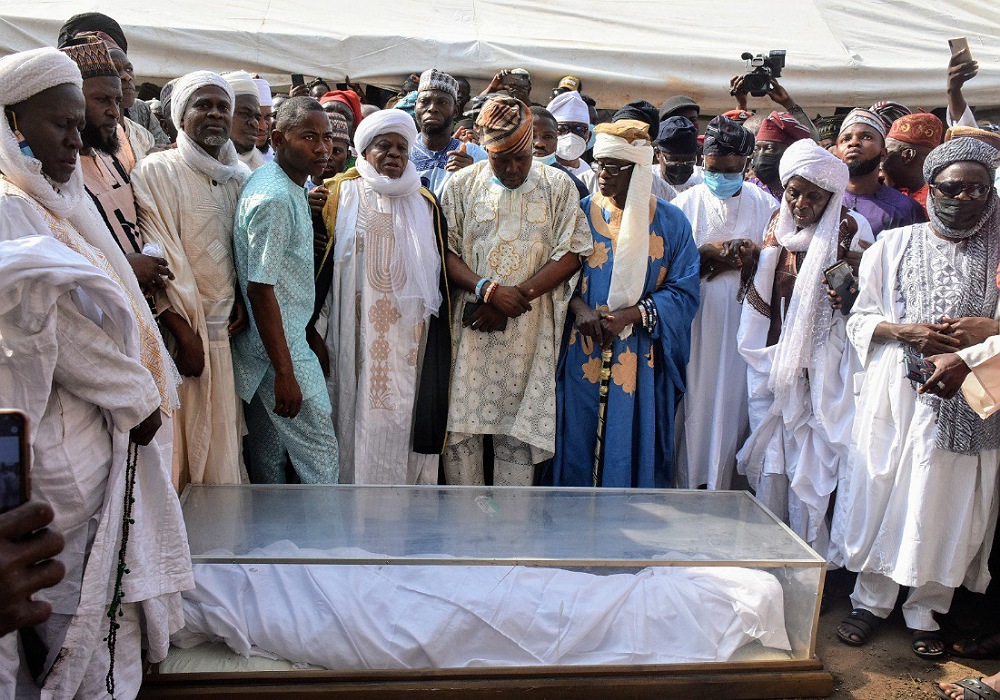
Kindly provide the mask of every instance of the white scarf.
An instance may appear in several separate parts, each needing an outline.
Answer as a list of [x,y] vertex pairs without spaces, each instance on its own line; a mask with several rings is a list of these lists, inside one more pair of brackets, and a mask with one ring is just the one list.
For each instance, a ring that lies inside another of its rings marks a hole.
[[[615,158],[635,163],[627,194],[620,230],[614,253],[614,258],[607,303],[611,311],[635,305],[640,299],[644,290],[649,258],[649,233],[650,221],[649,212],[653,173],[652,169],[653,149],[648,143],[640,140],[630,143],[620,137],[605,133],[600,133],[595,137],[594,158]],[[622,339],[626,338],[633,332],[630,324],[619,334]]]
[[429,204],[420,192],[421,181],[413,163],[409,161],[401,177],[394,179],[380,174],[362,156],[356,162],[356,167],[363,180],[381,197],[388,197],[393,219],[394,246],[392,266],[405,271],[405,281],[400,288],[394,288],[394,296],[406,314],[418,316],[424,321],[439,312],[442,300],[439,284],[439,277],[442,263],[435,240],[434,226]]
[[221,150],[218,159],[211,156],[181,129],[177,136],[177,146],[183,160],[192,168],[221,184],[235,178],[241,186],[251,174],[248,167],[241,162],[232,141],[227,141]]
[[792,253],[807,251],[804,262],[798,273],[770,371],[768,385],[775,398],[772,410],[779,413],[789,400],[791,393],[803,370],[811,366],[813,357],[818,357],[829,336],[831,308],[823,287],[823,272],[836,260],[843,198],[849,178],[848,169],[844,163],[810,139],[802,139],[791,145],[782,156],[779,168],[781,183],[786,186],[793,176],[799,176],[832,194],[819,221],[812,226],[797,230],[788,201],[783,197],[773,231],[778,242]]

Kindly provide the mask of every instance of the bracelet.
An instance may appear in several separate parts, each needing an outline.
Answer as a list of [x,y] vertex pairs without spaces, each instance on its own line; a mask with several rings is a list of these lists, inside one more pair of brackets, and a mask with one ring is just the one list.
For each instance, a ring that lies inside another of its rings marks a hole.
[[492,297],[496,291],[500,287],[499,283],[491,281],[483,296],[483,303],[489,304]]
[[640,322],[643,328],[648,328],[648,321],[647,314],[645,306],[643,302],[640,302],[636,305],[640,315]]
[[486,277],[480,279],[480,280],[475,288],[475,296],[478,301],[484,301],[482,294],[482,288],[491,281]]

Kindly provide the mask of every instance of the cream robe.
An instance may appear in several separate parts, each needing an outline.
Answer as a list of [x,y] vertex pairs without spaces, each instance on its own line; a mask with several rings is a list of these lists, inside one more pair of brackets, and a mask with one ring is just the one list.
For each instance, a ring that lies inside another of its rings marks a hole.
[[[740,473],[745,474],[758,499],[786,523],[814,549],[829,560],[841,562],[836,547],[830,547],[830,526],[827,515],[831,494],[846,477],[847,456],[854,416],[854,375],[862,370],[860,362],[846,335],[846,316],[838,310],[831,311],[829,335],[822,354],[797,383],[794,402],[782,408],[781,416],[772,414],[774,397],[767,385],[777,345],[766,346],[771,316],[764,316],[749,303],[744,303],[738,336],[740,354],[746,360],[751,434],[738,455]],[[762,250],[753,285],[765,303],[770,305],[780,247],[768,246]],[[858,224],[858,231],[852,242],[852,250],[862,252],[859,242],[874,243],[874,237],[868,221],[855,212],[849,212]]]
[[876,343],[871,339],[879,322],[900,323],[902,310],[897,282],[899,267],[914,225],[883,232],[876,243],[863,255],[860,273],[860,293],[848,323],[848,335],[864,366],[849,458],[849,484],[834,516],[834,540],[842,536],[847,567],[853,571],[881,574],[904,586],[920,586],[930,582],[982,592],[989,582],[988,561],[997,514],[996,486],[1000,455],[996,449],[973,455],[957,454],[935,448],[936,424],[933,408],[917,400],[916,391],[904,377],[903,346],[896,342]]
[[[538,462],[553,455],[555,444],[555,374],[566,314],[575,284],[575,278],[531,302],[531,310],[509,321],[505,332],[484,333],[463,327],[464,306],[475,301],[474,295],[460,291],[453,294],[453,340],[455,364],[452,379],[448,430],[462,435],[505,434],[531,446]],[[567,254],[589,255],[592,251],[592,236],[572,181],[557,170],[534,161],[526,181],[516,190],[509,190],[496,182],[487,160],[457,172],[447,183],[440,205],[448,223],[448,245],[475,273],[508,286],[526,281],[550,260],[556,260]]]
[[254,171],[268,162],[268,161],[260,151],[255,147],[244,154],[237,152],[238,159],[252,171]]
[[[687,367],[687,387],[675,420],[675,484],[682,488],[696,488],[706,483],[709,489],[730,489],[738,449],[749,433],[746,364],[739,352],[736,338],[743,306],[737,301],[741,274],[737,271],[726,271],[711,279],[702,277],[700,289],[700,308],[692,324],[691,357]],[[738,238],[750,239],[759,246],[777,202],[758,187],[744,183],[740,196],[721,201],[702,184],[683,192],[672,202],[688,216],[697,246]]]
[[335,234],[333,278],[317,327],[329,350],[331,373],[327,380],[340,452],[340,483],[404,485],[437,484],[439,455],[418,454],[412,451],[413,412],[426,328],[421,318],[405,318],[392,294],[393,282],[403,284],[405,271],[390,269],[394,246],[390,198],[380,196],[359,177],[341,182]]
[[205,368],[200,377],[185,377],[178,391],[182,407],[174,415],[175,436],[174,471],[180,486],[186,483],[239,483],[246,480],[240,457],[242,409],[236,393],[228,329],[229,317],[235,302],[236,282],[231,235],[241,185],[235,179],[219,184],[187,165],[178,149],[152,154],[138,163],[132,177],[140,228],[146,241],[159,244],[176,279],[167,281],[167,291],[156,300],[159,314],[168,309],[178,313],[198,333],[206,350]]
[[972,370],[963,384],[962,389],[970,406],[984,419],[1000,409],[1000,334],[989,338],[981,344],[956,352]]

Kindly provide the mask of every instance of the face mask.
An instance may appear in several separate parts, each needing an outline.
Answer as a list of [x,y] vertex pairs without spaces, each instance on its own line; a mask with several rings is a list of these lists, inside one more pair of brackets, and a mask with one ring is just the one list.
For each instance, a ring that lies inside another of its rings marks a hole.
[[492,182],[506,190],[510,191],[514,191],[507,187],[495,174],[492,178]]
[[706,170],[704,173],[704,182],[713,195],[721,199],[726,199],[736,194],[741,189],[743,181],[743,173],[721,173]]
[[753,162],[753,168],[755,176],[760,180],[764,182],[773,182],[779,180],[779,166],[781,155],[772,153],[759,153]]
[[14,131],[14,135],[17,141],[19,148],[23,155],[29,158],[34,158],[33,151],[25,138],[20,131]]
[[591,130],[589,139],[587,143],[587,150],[593,149],[596,143],[596,133],[592,130]]
[[964,231],[972,229],[979,222],[989,198],[985,197],[979,200],[971,200],[965,201],[957,199],[941,198],[935,198],[933,202],[933,209],[934,217],[947,227],[955,231]]
[[664,168],[666,179],[671,185],[681,185],[687,182],[692,176],[694,172],[694,166],[685,164],[668,164]]
[[582,154],[587,151],[587,142],[582,138],[575,134],[565,134],[559,136],[555,153],[560,158],[567,161],[573,161],[579,159]]
[[554,165],[556,162],[556,153],[551,154],[543,157],[534,156],[533,159],[537,162],[541,163],[545,165]]

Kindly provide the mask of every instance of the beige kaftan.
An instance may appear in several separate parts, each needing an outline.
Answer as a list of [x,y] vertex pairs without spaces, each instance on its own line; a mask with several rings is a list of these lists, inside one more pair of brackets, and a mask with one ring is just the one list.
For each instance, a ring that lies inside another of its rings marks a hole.
[[[555,443],[555,374],[564,323],[573,288],[572,282],[560,285],[532,302],[530,311],[509,321],[505,331],[486,333],[462,327],[464,304],[474,302],[474,295],[460,291],[453,296],[454,368],[452,378],[448,427],[451,444],[474,434],[508,435],[535,448],[543,459],[553,454]],[[482,161],[455,174],[446,186],[441,203],[448,225],[448,245],[475,273],[505,285],[515,285],[527,280],[548,262],[568,253],[586,255],[592,253],[592,237],[572,181],[558,170],[534,163],[525,182],[516,190],[509,190],[494,181],[489,161]]]
[[146,240],[160,245],[175,279],[167,282],[167,291],[156,300],[158,313],[169,309],[179,314],[199,335],[206,350],[205,369],[200,377],[185,377],[179,391],[181,407],[175,415],[174,477],[180,483],[238,483],[245,480],[239,449],[242,422],[241,407],[236,393],[228,329],[229,318],[235,301],[235,272],[232,248],[232,229],[241,185],[235,178],[220,184],[187,165],[178,149],[152,154],[138,163],[132,175],[140,228]]

